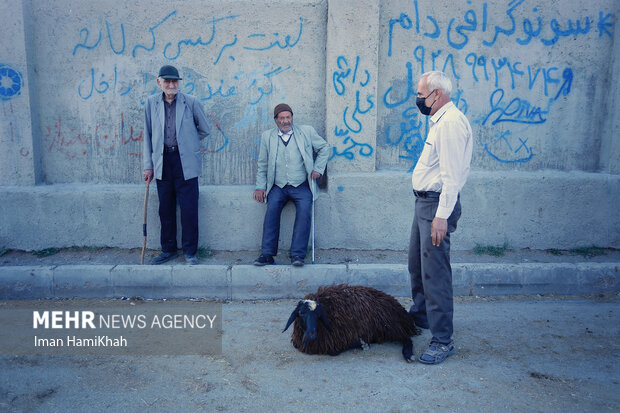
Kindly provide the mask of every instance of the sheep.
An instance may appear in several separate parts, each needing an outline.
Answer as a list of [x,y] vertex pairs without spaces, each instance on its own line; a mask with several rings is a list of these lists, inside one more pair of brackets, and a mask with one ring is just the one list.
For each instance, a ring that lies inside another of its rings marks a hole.
[[328,354],[334,356],[349,349],[366,347],[368,343],[380,343],[388,341],[396,341],[402,343],[402,355],[408,363],[414,361],[412,335],[420,334],[411,315],[402,307],[394,297],[371,287],[342,284],[319,287],[317,292],[308,294],[299,302],[289,318],[283,333],[295,322],[291,338],[294,347],[307,354]]

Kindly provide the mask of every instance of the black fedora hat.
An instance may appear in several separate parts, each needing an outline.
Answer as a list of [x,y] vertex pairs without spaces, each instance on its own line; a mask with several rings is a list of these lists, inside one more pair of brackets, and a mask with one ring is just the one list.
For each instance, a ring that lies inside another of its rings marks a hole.
[[165,65],[160,68],[158,77],[165,79],[171,79],[182,80],[179,76],[178,70],[173,66],[169,65]]

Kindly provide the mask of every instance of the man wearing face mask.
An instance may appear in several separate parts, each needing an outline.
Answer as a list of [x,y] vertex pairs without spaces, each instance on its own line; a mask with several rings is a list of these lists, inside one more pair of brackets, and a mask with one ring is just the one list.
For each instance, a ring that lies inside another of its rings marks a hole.
[[430,329],[432,337],[429,347],[419,358],[420,362],[427,364],[438,364],[454,353],[453,335],[453,308],[452,275],[450,263],[450,233],[455,231],[461,212],[459,193],[469,176],[473,142],[471,127],[466,117],[450,100],[451,80],[442,72],[434,71],[423,74],[418,84],[416,104],[422,114],[430,117],[428,134],[423,150],[412,174],[412,183],[415,200],[415,211],[411,230],[408,263],[411,285],[413,304],[410,310],[418,327]]
[[[312,202],[318,197],[315,180],[321,177],[325,170],[329,154],[329,145],[311,126],[299,125],[293,126],[293,112],[289,105],[281,103],[274,108],[274,118],[276,127],[264,132],[261,137],[259,157],[257,163],[256,187],[252,198],[261,203],[267,201],[267,208],[264,219],[261,254],[253,263],[258,266],[274,264],[273,256],[277,255],[281,212],[287,202],[291,200],[295,203],[296,212],[290,251],[291,264],[295,266],[303,266],[307,250],[310,231]],[[313,151],[318,153],[314,161]]]

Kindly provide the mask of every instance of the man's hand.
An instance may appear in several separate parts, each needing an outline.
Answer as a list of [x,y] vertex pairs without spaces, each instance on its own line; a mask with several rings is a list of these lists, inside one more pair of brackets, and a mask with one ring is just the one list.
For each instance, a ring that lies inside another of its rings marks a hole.
[[431,224],[431,232],[432,244],[438,247],[441,243],[445,237],[447,233],[447,219],[435,217]]
[[311,175],[311,179],[314,180],[318,179],[323,175],[315,171],[312,171]]
[[154,175],[153,169],[148,169],[143,171],[143,175],[144,179],[149,185],[152,180]]
[[263,190],[255,190],[253,194],[253,197],[257,202],[262,203],[264,202],[266,194],[264,193],[267,191]]

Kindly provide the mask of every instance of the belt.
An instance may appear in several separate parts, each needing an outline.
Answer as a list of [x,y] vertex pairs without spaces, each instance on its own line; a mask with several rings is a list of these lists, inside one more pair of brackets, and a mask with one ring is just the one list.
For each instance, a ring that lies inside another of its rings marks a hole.
[[437,198],[441,197],[439,192],[429,191],[417,191],[414,189],[413,191],[414,195],[418,198]]
[[170,153],[177,152],[178,150],[178,146],[164,146],[164,153]]

